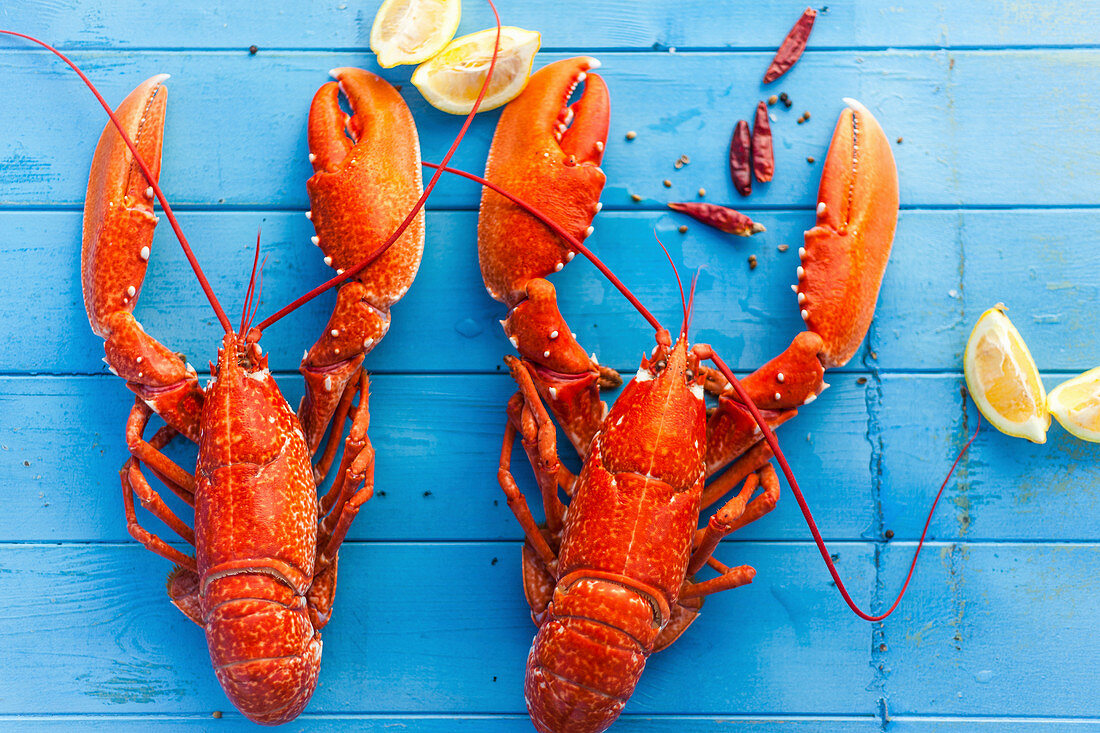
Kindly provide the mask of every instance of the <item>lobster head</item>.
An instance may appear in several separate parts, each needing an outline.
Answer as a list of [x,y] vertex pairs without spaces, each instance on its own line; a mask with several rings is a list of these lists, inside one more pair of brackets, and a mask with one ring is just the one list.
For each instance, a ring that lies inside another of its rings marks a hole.
[[[487,160],[485,177],[538,208],[581,241],[588,235],[606,177],[600,168],[609,125],[609,94],[603,79],[589,72],[600,64],[592,57],[575,57],[550,64],[533,74],[522,94],[506,106],[500,118]],[[492,297],[511,306],[524,299],[526,282],[560,270],[576,254],[543,224],[500,195],[485,188],[482,195],[478,229],[479,259],[485,286]],[[580,82],[586,84],[582,96],[570,105],[569,99]]]

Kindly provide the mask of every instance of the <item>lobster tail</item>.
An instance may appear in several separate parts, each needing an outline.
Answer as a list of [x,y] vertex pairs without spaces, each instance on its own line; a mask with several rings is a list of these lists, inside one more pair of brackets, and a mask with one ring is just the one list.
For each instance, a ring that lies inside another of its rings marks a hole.
[[227,696],[244,715],[254,722],[266,725],[277,725],[296,718],[308,703],[315,689],[320,665],[322,642],[309,617],[306,599],[275,578],[263,573],[221,576],[207,586],[205,603],[208,609],[205,631],[215,672]]
[[536,728],[543,733],[594,733],[605,730],[616,720],[639,680],[658,632],[651,601],[638,591],[608,579],[583,576],[570,585],[563,582],[558,586],[546,620],[537,633],[528,659],[525,690],[528,711]]

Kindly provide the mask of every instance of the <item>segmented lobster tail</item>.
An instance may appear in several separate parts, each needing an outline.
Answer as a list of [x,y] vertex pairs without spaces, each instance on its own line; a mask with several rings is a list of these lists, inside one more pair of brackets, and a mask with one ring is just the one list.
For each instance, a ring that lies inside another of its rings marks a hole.
[[607,729],[618,717],[640,678],[657,636],[651,604],[641,594],[607,579],[585,578],[564,589],[559,585],[545,621],[537,633],[529,655],[525,683],[525,695],[529,714],[536,728],[543,733],[593,733]]
[[296,718],[309,702],[316,686],[321,660],[322,642],[309,617],[306,599],[278,580],[265,574],[252,573],[219,577],[208,584],[204,601],[209,610],[204,628],[216,676],[231,701],[250,721],[266,725],[277,725]]

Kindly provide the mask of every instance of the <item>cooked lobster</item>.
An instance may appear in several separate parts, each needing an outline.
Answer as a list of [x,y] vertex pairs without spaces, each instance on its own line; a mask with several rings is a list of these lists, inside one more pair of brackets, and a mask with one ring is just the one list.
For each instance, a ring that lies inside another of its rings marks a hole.
[[[898,213],[898,181],[892,154],[883,130],[865,107],[849,99],[833,135],[818,196],[817,225],[807,232],[795,292],[806,327],[783,353],[740,382],[709,345],[688,345],[689,302],[685,301],[684,324],[676,341],[584,246],[605,180],[600,165],[608,127],[608,91],[589,57],[552,63],[534,75],[524,93],[506,107],[495,132],[484,178],[463,174],[484,184],[479,224],[479,254],[487,292],[511,309],[502,326],[520,356],[505,357],[519,389],[509,402],[498,479],[525,534],[522,582],[538,630],[527,663],[525,695],[532,722],[543,733],[603,731],[615,721],[640,678],[649,654],[671,645],[695,619],[704,596],[751,582],[756,572],[751,566],[727,567],[711,555],[723,537],[772,511],[780,495],[779,480],[769,462],[774,454],[793,489],[837,585],[854,611],[871,620],[847,596],[771,429],[791,418],[825,388],[823,369],[847,363],[867,332],[890,251]],[[616,374],[586,355],[559,312],[554,288],[546,279],[580,253],[589,256],[655,327],[657,345],[609,410],[599,399],[599,386],[616,384]],[[542,495],[545,522],[540,528],[513,476],[509,460],[518,434]],[[576,477],[558,459],[555,420],[584,462]],[[698,529],[699,514],[744,479],[741,489]],[[719,576],[696,582],[693,576],[708,564]],[[575,87],[583,81],[586,90],[577,102],[568,104]],[[707,410],[705,390],[717,393],[717,407]]]
[[[131,457],[120,471],[128,532],[149,549],[177,564],[166,585],[172,603],[204,629],[216,675],[232,703],[252,721],[273,725],[292,720],[305,708],[316,686],[322,647],[320,631],[332,616],[339,548],[360,508],[373,494],[374,453],[367,434],[369,380],[362,367],[365,356],[389,330],[390,308],[407,292],[418,269],[424,245],[423,205],[439,174],[422,187],[419,145],[412,116],[398,92],[381,78],[360,69],[333,69],[335,80],[320,87],[310,109],[308,135],[314,174],[307,183],[316,243],[337,275],[254,326],[259,240],[240,327],[235,331],[206,279],[158,183],[167,95],[166,75],[154,76],[137,87],[114,112],[76,64],[48,45],[27,35],[4,31],[47,47],[77,72],[110,116],[93,158],[84,215],[82,274],[85,303],[92,329],[105,340],[105,363],[137,395],[125,429]],[[155,224],[154,200],[160,204],[225,332],[208,385],[201,387],[195,368],[147,333],[132,315],[150,258]],[[307,391],[296,414],[287,403],[271,374],[259,342],[263,330],[311,298],[336,285],[339,289],[332,318],[300,364]],[[190,556],[138,524],[134,495],[147,510],[195,549]],[[198,458],[193,474],[172,461],[161,450],[178,434],[198,444]],[[179,517],[146,479],[144,466],[194,511],[194,530]],[[332,487],[319,499],[317,489],[330,473],[348,418],[352,423]],[[452,155],[482,100],[496,61],[495,52],[480,95],[444,161]],[[145,432],[154,413],[167,423],[147,439]],[[338,103],[342,89],[354,114],[346,117]]]

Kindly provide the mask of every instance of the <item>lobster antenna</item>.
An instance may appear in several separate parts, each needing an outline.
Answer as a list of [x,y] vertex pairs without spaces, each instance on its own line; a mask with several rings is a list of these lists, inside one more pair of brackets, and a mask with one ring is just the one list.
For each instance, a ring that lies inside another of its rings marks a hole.
[[[846,604],[860,618],[873,622],[884,620],[896,609],[905,593],[913,574],[938,502],[958,464],[977,436],[981,425],[980,415],[974,432],[958,453],[931,506],[906,579],[896,599],[885,613],[875,616],[862,611],[852,599],[837,571],[803,494],[773,432],[744,388],[726,364],[709,346],[703,347],[697,346],[703,358],[710,358],[728,381],[750,413],[775,457],[792,491],[826,566]],[[555,222],[540,211],[517,196],[480,176],[440,164],[421,162],[426,166],[461,176],[485,186],[514,203],[539,220],[572,247],[590,260],[657,330],[662,330],[660,325],[629,290],[592,252]],[[693,278],[688,308],[690,318],[698,276],[698,270]]]
[[690,323],[693,312],[693,306],[697,283],[702,267],[696,269],[691,281],[690,292],[687,304],[685,322],[683,331],[683,335],[687,335],[690,328]]
[[669,252],[657,234],[656,229],[654,229],[654,237],[666,256],[673,270],[680,293],[683,313],[681,336],[687,333],[687,324],[689,311],[687,301],[686,302],[682,281],[677,268]]
[[257,269],[259,260],[261,228],[258,226],[254,257],[250,278],[243,305],[239,334],[242,338],[245,332],[256,281]]
[[[261,321],[255,329],[259,333],[298,308],[326,291],[351,279],[368,267],[391,247],[412,222],[421,209],[441,176],[442,170],[437,170],[424,189],[419,199],[401,223],[385,242],[358,263],[341,274],[329,279]],[[492,0],[486,0],[492,10],[496,26],[496,38],[493,52],[487,72],[479,93],[458,134],[442,160],[442,165],[446,166],[464,137],[474,118],[487,92],[498,57],[500,48],[501,24],[498,12]]]
[[116,116],[113,110],[91,81],[77,65],[64,54],[44,41],[32,36],[14,31],[0,29],[0,34],[22,38],[38,45],[51,52],[70,67],[86,85],[106,112],[121,138],[128,148],[150,186],[182,248],[186,257],[196,276],[202,289],[226,333],[233,333],[231,322],[215,295],[184,235],[172,209],[153,175],[137,150],[135,145]]
[[423,166],[446,172],[472,180],[506,198],[536,218],[544,225],[590,261],[612,285],[618,289],[631,304],[656,331],[664,330],[660,323],[616,275],[589,249],[575,237],[567,232],[558,224],[537,208],[516,195],[478,175],[459,169],[447,167],[445,161],[438,164],[422,161]]
[[977,436],[981,426],[980,414],[973,433],[958,453],[931,506],[917,547],[914,553],[907,576],[893,604],[883,614],[871,615],[861,610],[854,602],[839,575],[802,492],[773,432],[744,388],[726,364],[710,347],[702,348],[702,357],[712,360],[734,389],[742,403],[747,407],[778,463],[792,491],[820,553],[837,588],[848,607],[861,619],[872,622],[879,622],[891,615],[898,606],[914,573],[917,561],[923,547],[932,518],[939,500],[958,464]]

